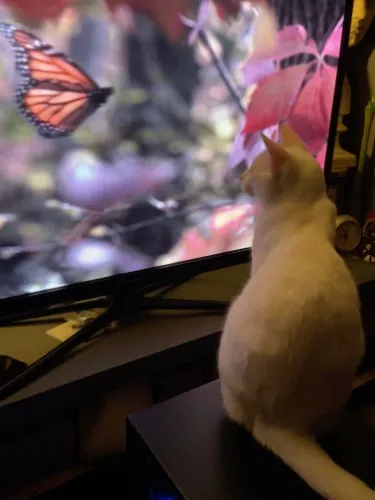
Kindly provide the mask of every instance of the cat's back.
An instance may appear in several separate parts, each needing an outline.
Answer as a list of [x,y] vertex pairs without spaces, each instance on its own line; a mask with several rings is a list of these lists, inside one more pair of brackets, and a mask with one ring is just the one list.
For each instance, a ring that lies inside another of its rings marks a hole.
[[358,298],[357,289],[352,275],[344,261],[335,250],[329,241],[314,241],[313,235],[306,236],[302,233],[271,250],[268,257],[263,264],[252,277],[247,284],[245,294],[254,298],[257,302],[266,304],[271,302],[285,306],[287,311],[294,307],[302,308],[307,313],[310,307],[316,307],[322,313],[327,307],[330,311],[346,309],[358,308]]
[[314,245],[312,239],[302,233],[298,236],[273,249],[267,258],[253,275],[232,305],[227,318],[226,329],[244,332],[244,325],[248,325],[261,336],[270,333],[304,330],[306,335],[319,335],[319,331],[324,332],[341,330],[343,336],[350,336],[352,331],[359,332],[361,325],[358,292],[352,276],[343,260],[328,241],[317,241]]

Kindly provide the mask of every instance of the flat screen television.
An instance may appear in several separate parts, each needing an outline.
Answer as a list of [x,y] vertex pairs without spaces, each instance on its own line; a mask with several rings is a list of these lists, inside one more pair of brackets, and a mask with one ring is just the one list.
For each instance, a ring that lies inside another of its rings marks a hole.
[[188,270],[192,274],[247,261],[251,244],[254,215],[251,201],[241,192],[238,172],[261,151],[260,131],[277,140],[279,123],[289,121],[329,175],[332,157],[343,69],[341,55],[348,38],[352,4],[349,0],[269,0],[278,24],[276,49],[262,53],[254,50],[253,35],[261,10],[250,2],[231,0],[167,2],[163,0],[106,0],[31,2],[27,0],[6,0],[1,4],[0,48],[0,317],[65,301],[109,294],[116,284],[126,290],[138,277],[150,281],[166,275],[173,277]]

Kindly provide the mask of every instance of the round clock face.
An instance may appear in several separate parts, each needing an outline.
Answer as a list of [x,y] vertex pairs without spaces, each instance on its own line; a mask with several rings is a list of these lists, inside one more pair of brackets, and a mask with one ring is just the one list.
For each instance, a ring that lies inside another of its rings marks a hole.
[[335,245],[337,249],[342,252],[350,252],[354,250],[360,243],[362,238],[362,231],[360,226],[357,220],[350,216],[338,216],[336,220],[336,230]]

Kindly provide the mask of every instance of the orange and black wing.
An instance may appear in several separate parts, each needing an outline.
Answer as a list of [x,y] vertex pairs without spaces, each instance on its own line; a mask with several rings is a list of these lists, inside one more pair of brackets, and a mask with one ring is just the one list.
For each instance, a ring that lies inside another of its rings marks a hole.
[[11,24],[0,22],[0,32],[8,41],[14,50],[15,56],[16,69],[20,76],[29,82],[32,80],[38,81],[49,80],[57,81],[61,83],[69,81],[83,89],[89,90],[93,90],[98,88],[97,84],[79,67],[62,53],[55,51],[51,45],[47,44],[34,35],[16,27]]
[[70,134],[89,116],[95,111],[96,107],[92,104],[90,99],[85,92],[80,92],[67,90],[58,85],[54,85],[46,82],[41,82],[35,85],[20,87],[16,96],[16,99],[20,110],[34,126],[42,137],[49,138],[53,138],[62,137]]
[[41,136],[50,138],[63,136],[71,133],[106,100],[113,90],[109,88],[101,88],[80,68],[63,54],[56,51],[37,37],[8,23],[0,23],[0,33],[4,35],[14,49],[16,62],[16,68],[22,80],[15,90],[16,101],[20,110],[37,129]]

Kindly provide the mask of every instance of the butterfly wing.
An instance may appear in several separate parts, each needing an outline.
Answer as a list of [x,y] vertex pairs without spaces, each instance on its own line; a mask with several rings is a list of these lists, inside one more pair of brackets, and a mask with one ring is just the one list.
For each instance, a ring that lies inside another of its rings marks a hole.
[[84,90],[93,90],[98,88],[97,84],[79,67],[62,53],[55,51],[51,45],[45,43],[37,37],[8,23],[0,22],[0,32],[8,41],[14,50],[16,63],[16,69],[21,77],[29,81],[33,80],[37,81],[50,80],[56,81],[62,84],[69,84],[74,85]]
[[36,128],[41,136],[49,138],[69,135],[90,115],[104,102],[110,93],[112,89],[102,89],[80,68],[62,53],[57,52],[50,46],[37,37],[8,23],[0,23],[0,33],[4,35],[14,50],[17,70],[21,78],[21,82],[16,88],[15,93],[16,101],[21,112]]
[[95,111],[95,107],[85,93],[62,89],[60,85],[46,82],[40,82],[35,85],[19,87],[16,99],[19,107],[22,113],[34,126],[42,137],[49,138],[54,138],[66,136],[70,134],[89,116]]

